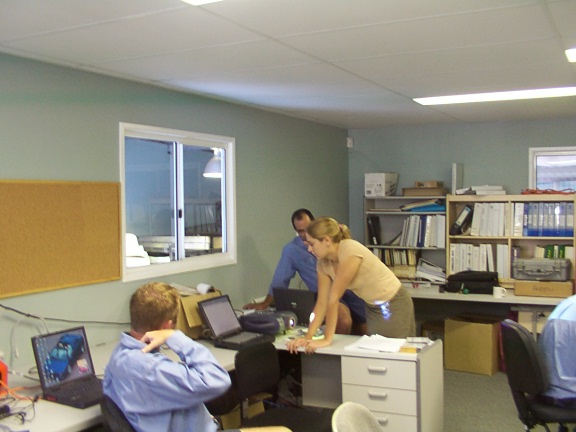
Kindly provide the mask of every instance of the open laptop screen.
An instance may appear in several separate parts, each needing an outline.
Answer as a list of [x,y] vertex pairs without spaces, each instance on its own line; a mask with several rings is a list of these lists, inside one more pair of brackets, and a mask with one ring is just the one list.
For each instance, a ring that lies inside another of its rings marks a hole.
[[199,304],[206,321],[215,338],[222,338],[242,331],[242,328],[232,306],[228,295],[223,295],[202,301]]
[[94,369],[89,351],[84,326],[32,337],[33,349],[43,390],[47,390],[53,387],[59,386],[66,382],[72,381],[78,379],[94,374]]

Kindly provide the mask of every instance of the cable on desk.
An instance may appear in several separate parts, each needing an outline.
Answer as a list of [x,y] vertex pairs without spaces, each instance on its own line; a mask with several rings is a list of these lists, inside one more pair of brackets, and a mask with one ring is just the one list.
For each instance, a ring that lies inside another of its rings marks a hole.
[[[40,396],[29,397],[18,394],[19,390],[25,389],[25,387],[10,388],[4,381],[0,380],[0,386],[4,392],[6,392],[3,400],[7,402],[1,406],[5,407],[3,411],[0,415],[0,419],[12,417],[16,418],[21,425],[28,421],[32,421],[35,417],[35,404]],[[13,430],[4,425],[0,425],[3,430],[10,431]],[[25,405],[21,407],[21,402],[30,402]]]
[[576,193],[575,189],[568,188],[566,189],[561,190],[545,189],[526,189],[522,190],[521,194],[524,195],[537,194],[535,195],[557,194],[565,194],[567,195]]
[[31,318],[42,320],[68,323],[77,324],[91,324],[114,325],[130,325],[130,323],[128,322],[98,321],[92,320],[73,320],[61,318],[43,317],[32,314],[25,312],[19,310],[2,304],[0,304],[0,308],[22,315],[26,317]]

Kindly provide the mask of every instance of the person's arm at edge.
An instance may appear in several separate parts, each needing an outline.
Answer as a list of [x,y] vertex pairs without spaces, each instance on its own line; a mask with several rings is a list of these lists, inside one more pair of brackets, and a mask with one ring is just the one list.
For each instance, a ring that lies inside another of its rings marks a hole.
[[356,275],[362,262],[362,258],[357,256],[351,256],[340,262],[337,275],[332,283],[328,300],[326,316],[326,323],[324,331],[324,339],[312,340],[306,344],[305,349],[306,353],[312,353],[318,348],[331,345],[333,340],[337,324],[339,300],[343,295],[349,285]]

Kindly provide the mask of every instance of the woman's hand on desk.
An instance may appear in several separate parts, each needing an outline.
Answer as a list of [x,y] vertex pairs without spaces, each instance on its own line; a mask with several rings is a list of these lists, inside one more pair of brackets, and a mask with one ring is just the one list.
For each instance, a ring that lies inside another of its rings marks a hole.
[[297,353],[300,347],[304,347],[305,348],[308,343],[312,341],[309,340],[301,337],[293,339],[289,339],[286,343],[287,348],[290,353]]
[[293,353],[297,353],[300,347],[303,348],[305,353],[309,354],[314,353],[316,349],[328,346],[332,343],[324,339],[314,340],[303,338],[298,338],[287,341],[286,345],[289,352]]

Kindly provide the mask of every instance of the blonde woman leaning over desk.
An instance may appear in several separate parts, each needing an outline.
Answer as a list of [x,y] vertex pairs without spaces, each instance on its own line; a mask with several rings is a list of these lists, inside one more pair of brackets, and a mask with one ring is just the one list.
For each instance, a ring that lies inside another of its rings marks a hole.
[[[352,239],[348,227],[329,217],[322,217],[309,224],[306,229],[306,240],[310,252],[317,256],[318,290],[317,301],[313,312],[314,316],[305,337],[297,338],[287,342],[288,351],[295,353],[302,346],[307,353],[312,353],[318,348],[329,346],[332,342],[335,331],[339,300],[346,289],[350,289],[365,302],[368,330],[369,334],[378,334],[386,337],[403,338],[415,335],[414,309],[411,297],[391,270],[365,246]],[[325,320],[324,339],[313,340],[312,337]]]

